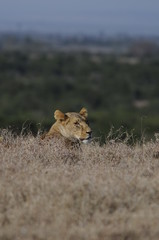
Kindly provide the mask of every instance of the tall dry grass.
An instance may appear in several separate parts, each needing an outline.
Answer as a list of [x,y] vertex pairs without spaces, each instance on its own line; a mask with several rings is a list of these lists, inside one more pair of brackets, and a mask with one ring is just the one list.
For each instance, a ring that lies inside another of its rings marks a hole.
[[25,137],[23,136],[14,137],[9,131],[2,131],[3,141],[0,145],[0,239],[7,240],[19,239],[26,240],[59,240],[63,239],[68,240],[83,240],[87,239],[96,240],[110,239],[114,240],[123,239],[159,239],[159,160],[157,152],[159,148],[158,137],[155,141],[129,146],[126,142],[108,139],[105,145],[100,146],[98,142],[87,145],[82,145],[80,149],[67,149],[61,141],[57,140],[52,140],[46,143],[42,142],[38,136],[35,138],[30,135]]

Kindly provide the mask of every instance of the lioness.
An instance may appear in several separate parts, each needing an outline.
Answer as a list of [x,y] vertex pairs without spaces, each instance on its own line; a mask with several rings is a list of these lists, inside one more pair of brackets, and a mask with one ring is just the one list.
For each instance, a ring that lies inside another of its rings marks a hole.
[[46,138],[46,137],[50,138],[55,136],[58,137],[63,137],[71,142],[79,142],[88,143],[91,138],[91,134],[92,132],[90,127],[89,127],[87,119],[88,115],[87,110],[84,108],[83,107],[79,113],[73,112],[64,113],[59,110],[56,110],[54,113],[54,117],[56,121],[52,126],[49,131],[49,132],[45,134],[42,139]]

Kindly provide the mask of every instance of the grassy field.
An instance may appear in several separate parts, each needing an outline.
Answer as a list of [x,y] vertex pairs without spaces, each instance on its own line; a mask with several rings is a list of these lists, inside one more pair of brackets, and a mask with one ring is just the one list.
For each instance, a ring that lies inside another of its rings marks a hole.
[[159,147],[158,136],[155,141],[150,141],[146,143],[139,143],[129,146],[126,141],[113,140],[108,139],[104,145],[100,146],[98,142],[93,142],[88,145],[82,145],[80,149],[66,149],[62,142],[53,140],[47,143],[41,142],[39,135],[35,138],[31,136],[19,136],[14,138],[10,132],[6,131],[2,131],[3,141],[0,145],[0,240],[14,240],[12,239],[35,240],[83,240],[87,239],[96,240],[110,239],[114,240],[123,239],[128,240],[135,239],[159,239],[159,157],[157,153]]

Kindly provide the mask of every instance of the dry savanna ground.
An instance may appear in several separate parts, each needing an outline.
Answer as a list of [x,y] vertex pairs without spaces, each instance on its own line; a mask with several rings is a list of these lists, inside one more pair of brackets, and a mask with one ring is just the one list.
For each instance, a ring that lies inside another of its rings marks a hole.
[[156,140],[129,146],[126,141],[112,140],[107,139],[106,143],[100,147],[99,142],[93,142],[88,145],[82,145],[80,149],[67,149],[60,140],[56,141],[52,140],[46,143],[42,142],[38,136],[35,138],[30,135],[25,137],[21,135],[15,138],[10,132],[2,131],[3,141],[0,145],[0,240],[33,240],[86,240],[84,239],[97,240],[110,239],[114,240],[159,239],[159,155],[157,151],[159,144],[157,137]]

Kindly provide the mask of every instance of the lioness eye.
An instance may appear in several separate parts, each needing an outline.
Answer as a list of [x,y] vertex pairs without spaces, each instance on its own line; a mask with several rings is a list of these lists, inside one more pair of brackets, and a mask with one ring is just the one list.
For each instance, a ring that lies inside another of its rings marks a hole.
[[74,122],[74,125],[79,126],[79,122]]
[[89,127],[89,123],[88,120],[86,120],[86,123]]

